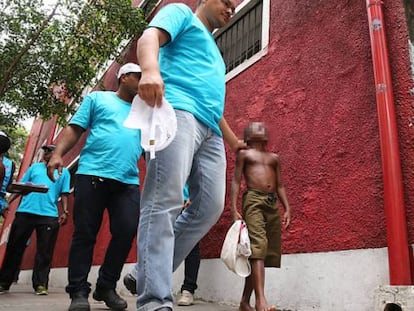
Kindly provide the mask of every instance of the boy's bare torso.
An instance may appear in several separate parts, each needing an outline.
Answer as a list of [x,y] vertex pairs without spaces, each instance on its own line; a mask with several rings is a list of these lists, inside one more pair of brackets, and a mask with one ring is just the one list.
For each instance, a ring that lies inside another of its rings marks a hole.
[[240,150],[243,155],[245,159],[244,163],[243,172],[244,178],[246,182],[247,187],[251,189],[255,189],[260,190],[265,192],[274,193],[277,191],[277,167],[279,164],[279,157],[274,153],[272,153],[255,149]]

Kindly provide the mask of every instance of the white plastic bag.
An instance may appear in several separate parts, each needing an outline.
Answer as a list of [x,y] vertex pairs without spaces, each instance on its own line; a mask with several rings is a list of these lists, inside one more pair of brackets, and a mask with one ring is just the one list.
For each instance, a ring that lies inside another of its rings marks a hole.
[[222,247],[221,254],[221,258],[228,268],[230,270],[240,276],[245,277],[249,276],[251,271],[250,263],[248,258],[251,254],[250,243],[247,227],[244,221],[240,220],[236,220],[230,228],[227,233]]
[[251,255],[250,241],[246,224],[242,221],[240,225],[240,229],[239,240],[237,247],[237,252],[239,256],[243,256],[248,257]]

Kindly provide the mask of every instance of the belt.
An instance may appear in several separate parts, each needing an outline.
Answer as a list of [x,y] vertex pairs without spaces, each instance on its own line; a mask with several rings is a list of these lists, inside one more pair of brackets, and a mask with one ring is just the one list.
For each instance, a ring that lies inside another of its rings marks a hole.
[[267,199],[271,201],[276,201],[277,199],[277,194],[275,193],[266,192],[261,190],[250,188],[251,189],[247,189],[247,191],[252,191],[258,194],[265,196],[267,196]]

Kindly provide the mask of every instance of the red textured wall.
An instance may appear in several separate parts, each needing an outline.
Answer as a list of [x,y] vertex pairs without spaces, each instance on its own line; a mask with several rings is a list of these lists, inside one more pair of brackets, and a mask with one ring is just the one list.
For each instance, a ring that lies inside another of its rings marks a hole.
[[[267,55],[243,72],[228,82],[225,115],[229,123],[240,138],[247,123],[256,120],[265,121],[270,131],[269,150],[277,152],[282,158],[282,174],[291,206],[293,219],[290,229],[283,233],[283,243],[284,253],[313,252],[382,247],[386,247],[386,232],[384,212],[380,147],[369,32],[365,1],[355,0],[341,1],[315,0],[271,0],[270,25],[270,39]],[[401,1],[385,0],[385,19],[394,85],[395,101],[400,138],[402,166],[410,243],[414,243],[414,195],[413,168],[414,161],[412,84],[409,59],[407,26]],[[202,241],[201,245],[203,258],[218,258],[224,236],[231,222],[229,211],[229,192],[226,198],[226,209],[219,222]],[[72,226],[62,229],[54,260],[55,267],[65,265]],[[94,262],[100,264],[109,235],[105,225],[97,246]],[[227,186],[229,190],[234,166],[234,155],[227,150],[228,159]],[[130,51],[126,56],[134,62],[135,51]],[[133,247],[128,261],[135,261],[135,251]],[[78,153],[78,149],[68,156],[68,160]],[[194,8],[195,1],[184,1]],[[108,73],[114,75],[116,68],[112,67]]]
[[[291,228],[283,233],[283,248],[285,253],[328,251],[386,246],[386,233],[384,213],[380,148],[368,22],[364,1],[293,1],[271,0],[271,25],[268,55],[227,84],[226,118],[240,137],[243,129],[252,120],[265,121],[271,132],[269,149],[280,154],[282,161],[282,173],[293,213]],[[404,177],[409,218],[413,217],[412,196],[412,170],[413,160],[412,128],[408,127],[408,116],[412,115],[412,98],[409,92],[411,85],[407,44],[407,33],[402,4],[398,1],[385,1],[388,32],[390,40],[393,75],[401,136]],[[227,209],[221,220],[204,240],[202,246],[205,256],[217,257],[224,234],[229,225],[229,196],[227,196]],[[234,156],[228,152],[228,190],[230,185],[234,163]],[[413,233],[412,221],[409,222],[411,242]]]

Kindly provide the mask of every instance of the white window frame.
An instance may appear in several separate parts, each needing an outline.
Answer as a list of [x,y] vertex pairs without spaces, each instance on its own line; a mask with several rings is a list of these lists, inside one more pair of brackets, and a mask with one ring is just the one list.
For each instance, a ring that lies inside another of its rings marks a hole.
[[[262,31],[261,46],[262,44],[261,50],[248,59],[237,66],[230,71],[226,75],[226,82],[230,81],[231,79],[235,77],[258,61],[265,56],[268,52],[269,39],[270,25],[270,0],[262,0]],[[238,5],[235,12],[235,16],[248,4],[253,0],[245,0]]]

